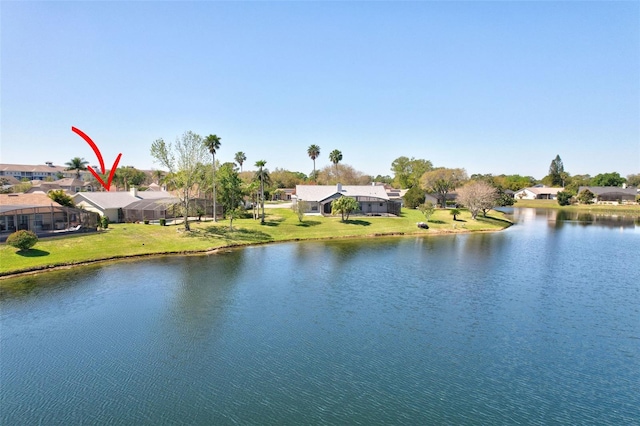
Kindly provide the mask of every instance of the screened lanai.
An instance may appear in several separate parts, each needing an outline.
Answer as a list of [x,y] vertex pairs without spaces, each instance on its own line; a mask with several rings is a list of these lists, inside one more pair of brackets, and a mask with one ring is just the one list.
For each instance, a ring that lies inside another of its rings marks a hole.
[[9,234],[18,230],[29,230],[40,236],[46,236],[50,234],[58,234],[67,232],[90,231],[95,231],[97,227],[98,214],[80,209],[60,206],[6,205],[0,205],[0,238],[3,242]]

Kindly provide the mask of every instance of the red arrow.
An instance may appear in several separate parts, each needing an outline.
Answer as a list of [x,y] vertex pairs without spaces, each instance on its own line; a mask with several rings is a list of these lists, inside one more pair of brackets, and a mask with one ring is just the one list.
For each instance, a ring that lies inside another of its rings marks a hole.
[[[97,146],[88,135],[87,135],[82,131],[72,126],[70,129],[84,139],[91,147],[96,155],[99,161],[102,174],[105,174],[106,172],[103,158],[100,151]],[[93,170],[92,166],[88,166],[88,169],[92,174],[98,181],[106,191],[109,191],[111,183],[113,178],[122,154],[120,153],[117,157],[112,167],[106,184],[97,172]]]

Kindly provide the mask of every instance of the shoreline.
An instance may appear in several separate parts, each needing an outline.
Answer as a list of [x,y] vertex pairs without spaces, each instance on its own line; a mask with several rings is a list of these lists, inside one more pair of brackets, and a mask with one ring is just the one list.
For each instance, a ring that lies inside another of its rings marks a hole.
[[165,256],[203,256],[216,254],[222,251],[244,248],[283,243],[314,241],[345,240],[350,239],[365,239],[391,237],[407,237],[418,236],[423,237],[449,235],[466,235],[480,233],[494,233],[503,231],[511,227],[514,223],[505,220],[506,226],[500,229],[490,230],[468,230],[464,229],[448,230],[434,230],[430,233],[420,232],[409,233],[403,232],[376,233],[368,235],[362,235],[309,238],[294,238],[274,241],[256,242],[244,244],[233,244],[212,248],[193,250],[159,252],[112,256],[96,259],[52,265],[44,265],[20,270],[12,272],[0,273],[0,282],[4,280],[26,276],[32,276],[54,271],[67,270],[79,267],[132,260],[132,261]]

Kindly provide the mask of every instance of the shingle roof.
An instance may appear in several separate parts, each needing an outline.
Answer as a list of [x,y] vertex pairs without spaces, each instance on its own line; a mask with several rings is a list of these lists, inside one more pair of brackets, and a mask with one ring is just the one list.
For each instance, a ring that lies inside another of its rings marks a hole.
[[0,194],[0,206],[27,206],[31,207],[36,206],[62,206],[54,201],[45,194],[43,193],[18,193],[14,194]]
[[73,197],[74,202],[78,205],[81,201],[85,200],[103,209],[122,208],[134,202],[139,200],[139,198],[135,197],[129,192],[85,192],[81,193],[76,193]]
[[[345,196],[358,197],[373,197],[385,200],[390,200],[383,186],[363,185],[296,185],[296,194],[298,199],[300,200],[316,202],[325,200],[339,193]],[[340,192],[338,189],[340,186]]]
[[605,194],[616,194],[637,195],[637,188],[631,187],[626,188],[618,187],[602,187],[584,186],[580,186],[578,190],[579,193],[586,189],[587,189],[597,196]]

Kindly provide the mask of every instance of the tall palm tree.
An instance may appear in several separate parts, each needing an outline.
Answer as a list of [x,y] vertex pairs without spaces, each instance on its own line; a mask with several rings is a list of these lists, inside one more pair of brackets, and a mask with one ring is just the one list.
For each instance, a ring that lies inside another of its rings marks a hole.
[[319,157],[320,153],[320,147],[317,145],[313,144],[308,147],[308,148],[307,152],[309,156],[313,161],[313,174],[315,180],[316,172],[315,163],[315,159]]
[[332,163],[336,166],[336,172],[338,167],[338,164],[343,158],[341,151],[335,149],[329,154],[329,158]]
[[76,172],[76,176],[79,180],[80,176],[80,171],[86,171],[87,169],[86,165],[90,163],[83,158],[78,157],[74,157],[68,162],[64,164],[68,167],[64,170],[75,170]]
[[210,135],[206,137],[204,141],[205,145],[209,151],[212,155],[212,170],[213,202],[213,219],[215,223],[217,221],[216,198],[216,191],[215,176],[216,172],[215,161],[215,156],[216,152],[220,149],[221,142],[221,138],[214,134],[210,134]]
[[157,184],[160,185],[161,185],[162,182],[165,175],[164,171],[160,170],[153,170],[152,172],[152,176]]
[[240,151],[235,154],[235,161],[240,167],[242,173],[242,167],[245,160],[246,162],[246,156],[244,152]]
[[263,169],[266,164],[266,160],[260,160],[255,163],[255,167],[259,167],[259,170],[257,176],[260,181],[261,201],[262,213],[261,220],[261,224],[265,223],[264,197],[264,190],[265,174],[263,173]]

